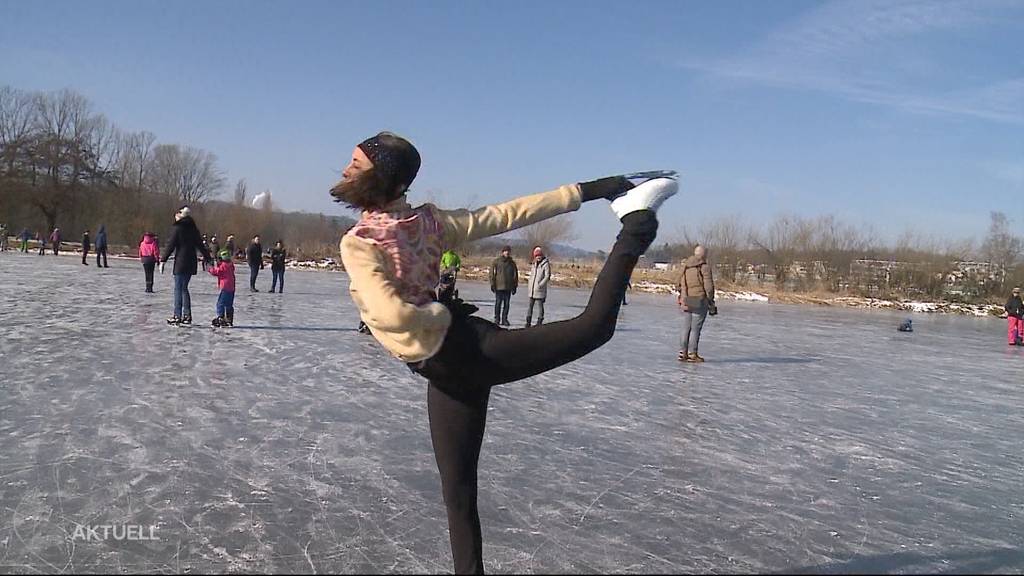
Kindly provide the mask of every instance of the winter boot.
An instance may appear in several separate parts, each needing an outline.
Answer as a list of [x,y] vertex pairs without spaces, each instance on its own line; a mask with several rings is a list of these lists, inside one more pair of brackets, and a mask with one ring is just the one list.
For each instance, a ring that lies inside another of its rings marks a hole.
[[697,352],[694,352],[689,354],[689,362],[694,363],[701,363],[705,362],[705,359],[700,356]]
[[233,310],[228,310],[226,313],[226,320],[225,325],[229,327],[233,326],[233,317],[234,315]]
[[681,362],[689,362],[689,357],[688,353],[684,350],[681,350],[678,354],[678,360]]

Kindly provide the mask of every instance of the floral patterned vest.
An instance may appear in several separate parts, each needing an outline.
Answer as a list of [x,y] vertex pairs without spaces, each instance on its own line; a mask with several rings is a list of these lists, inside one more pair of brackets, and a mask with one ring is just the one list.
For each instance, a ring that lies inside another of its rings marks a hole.
[[431,208],[425,205],[413,209],[406,204],[404,208],[397,211],[364,212],[361,218],[346,234],[374,244],[385,253],[388,266],[387,274],[395,284],[401,298],[407,303],[420,306],[435,300],[435,289],[439,280],[439,269],[444,232],[443,227],[437,220]]

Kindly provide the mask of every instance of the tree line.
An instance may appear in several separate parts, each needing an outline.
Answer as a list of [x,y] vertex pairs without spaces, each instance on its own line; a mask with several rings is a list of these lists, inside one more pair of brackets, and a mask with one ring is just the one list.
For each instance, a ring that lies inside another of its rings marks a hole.
[[276,212],[268,201],[261,210],[250,207],[245,179],[236,182],[232,201],[217,201],[229,184],[215,154],[194,146],[161,142],[149,131],[123,131],[96,110],[88,99],[73,90],[34,93],[3,85],[0,89],[0,222],[7,223],[12,235],[26,228],[47,235],[58,226],[67,240],[77,238],[84,230],[106,225],[111,243],[134,246],[146,230],[162,235],[170,228],[172,214],[182,205],[190,205],[205,232],[235,235],[239,244],[256,234],[272,240],[283,237],[290,249],[311,256],[336,256],[338,238],[351,225],[352,219],[316,214]]
[[708,246],[719,277],[738,285],[773,283],[777,289],[839,293],[887,297],[923,297],[970,301],[1004,296],[1009,288],[1024,281],[1021,258],[1024,241],[1012,233],[1010,219],[1003,212],[991,212],[989,231],[980,244],[972,239],[940,239],[909,231],[901,234],[892,245],[881,242],[875,230],[846,223],[832,216],[804,217],[793,215],[781,215],[767,221],[751,223],[738,216],[727,216],[705,220],[695,226],[684,227],[676,233],[680,240],[651,248],[646,256],[650,262],[680,262],[691,254],[696,244]]

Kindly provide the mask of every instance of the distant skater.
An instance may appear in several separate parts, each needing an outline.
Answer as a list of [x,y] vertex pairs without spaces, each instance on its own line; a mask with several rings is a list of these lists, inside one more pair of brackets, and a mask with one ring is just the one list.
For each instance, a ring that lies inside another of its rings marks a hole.
[[255,235],[252,240],[246,251],[246,258],[249,266],[250,272],[249,280],[251,292],[260,292],[256,287],[256,282],[259,271],[265,267],[262,259],[263,251],[259,235]]
[[1004,308],[1008,316],[1008,344],[1012,346],[1021,344],[1022,338],[1024,338],[1024,302],[1021,297],[1021,288],[1015,287]]
[[89,231],[88,229],[84,231],[81,243],[82,251],[82,265],[88,265],[87,259],[89,252],[91,248],[91,243]]
[[101,256],[102,258],[102,267],[108,268],[107,256],[108,244],[107,233],[105,225],[101,225],[97,233],[95,242],[96,262],[97,267],[101,267]]
[[62,241],[62,236],[61,232],[59,228],[55,228],[50,236],[50,243],[52,248],[53,254],[55,256],[59,255],[60,246]]
[[154,234],[146,231],[139,246],[139,257],[143,267],[145,275],[146,293],[153,293],[154,273],[156,265],[160,258],[160,250]]
[[[448,517],[455,573],[483,573],[482,540],[477,501],[478,493],[477,467],[484,434],[491,387],[537,375],[581,358],[613,338],[624,286],[639,257],[654,240],[658,225],[655,210],[678,189],[675,179],[655,178],[634,187],[624,176],[562,186],[557,189],[474,210],[442,210],[430,204],[412,207],[406,196],[420,166],[420,154],[409,141],[390,133],[381,133],[357,145],[339,183],[331,191],[336,200],[363,211],[360,219],[341,239],[342,260],[349,275],[351,296],[376,340],[411,369],[428,380],[427,405],[432,440]],[[576,318],[518,330],[508,330],[472,314],[478,309],[456,298],[439,303],[434,290],[438,283],[443,249],[514,230],[579,208],[581,202],[608,199],[623,228],[596,282],[586,309]]]
[[284,247],[283,241],[277,240],[274,247],[271,252],[272,285],[270,290],[271,294],[275,292],[275,288],[279,285],[278,293],[283,293],[284,289],[284,278],[287,253]]

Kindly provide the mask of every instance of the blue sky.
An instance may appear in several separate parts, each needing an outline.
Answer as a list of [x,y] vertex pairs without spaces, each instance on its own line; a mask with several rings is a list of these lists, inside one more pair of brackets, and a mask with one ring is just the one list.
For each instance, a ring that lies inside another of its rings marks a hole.
[[[344,214],[326,194],[355,143],[383,128],[399,132],[415,142],[425,158],[412,199],[433,199],[443,206],[477,205],[623,171],[670,168],[683,172],[682,193],[663,208],[662,240],[670,240],[684,226],[729,213],[753,222],[780,214],[829,215],[874,227],[888,241],[908,228],[940,238],[982,237],[991,210],[1005,210],[1019,230],[1024,224],[1024,2],[999,0],[874,2],[838,1],[660,2],[542,1],[500,2],[211,2],[99,1],[64,2],[0,0],[0,83],[34,91],[73,87],[124,130],[151,130],[160,142],[190,144],[215,152],[231,181],[245,176],[252,191],[271,190],[279,207]],[[605,206],[587,206],[574,216],[581,248],[608,248],[617,224]]]

